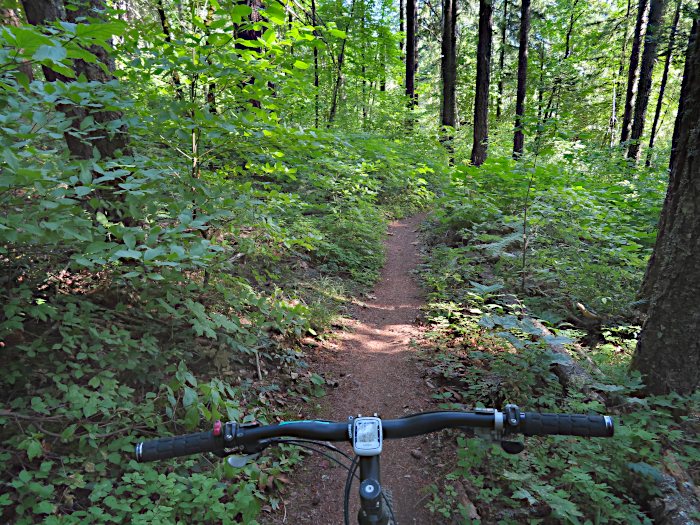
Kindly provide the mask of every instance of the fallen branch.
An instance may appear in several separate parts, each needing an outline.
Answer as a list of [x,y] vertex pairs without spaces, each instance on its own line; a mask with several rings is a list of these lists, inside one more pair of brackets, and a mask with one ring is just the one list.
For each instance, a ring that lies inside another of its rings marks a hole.
[[[611,400],[605,395],[599,392],[593,390],[594,386],[598,381],[592,376],[582,367],[574,361],[567,349],[560,345],[547,343],[547,346],[554,352],[567,358],[567,363],[555,363],[553,366],[553,372],[558,378],[563,387],[567,390],[577,390],[607,406],[609,405]],[[541,336],[534,336],[540,338],[554,335],[540,321],[530,318],[524,318],[530,320],[535,327],[541,331]],[[595,371],[602,373],[595,367]]]

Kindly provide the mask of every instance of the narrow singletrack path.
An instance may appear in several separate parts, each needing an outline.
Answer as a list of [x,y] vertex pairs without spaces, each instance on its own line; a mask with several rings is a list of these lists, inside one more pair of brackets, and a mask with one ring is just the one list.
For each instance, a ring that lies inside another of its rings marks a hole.
[[[416,350],[409,345],[411,340],[422,338],[422,330],[414,323],[420,313],[419,308],[423,303],[420,290],[411,272],[419,262],[416,230],[424,216],[417,216],[391,222],[386,241],[388,260],[376,285],[365,306],[357,308],[351,330],[340,334],[339,348],[327,366],[327,371],[341,378],[339,387],[329,392],[319,418],[344,421],[349,415],[372,415],[376,412],[382,418],[391,419],[428,409],[430,393],[421,376],[421,370],[408,359]],[[409,439],[385,441],[381,459],[382,485],[393,490],[398,525],[430,524],[433,520],[425,508],[427,496],[423,489],[434,480],[426,461],[428,442],[423,436]],[[294,479],[285,498],[289,503],[289,515],[284,518],[284,523],[344,524],[343,497],[347,471],[334,467],[322,458],[304,461],[309,470],[302,476],[303,480]],[[356,481],[352,490],[350,524],[357,524],[358,486]],[[275,523],[282,523],[283,519],[275,519]]]

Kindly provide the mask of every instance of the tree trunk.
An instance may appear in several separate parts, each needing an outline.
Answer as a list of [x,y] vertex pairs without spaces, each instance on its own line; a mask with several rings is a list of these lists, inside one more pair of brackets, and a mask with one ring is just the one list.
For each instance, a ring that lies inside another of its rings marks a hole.
[[518,157],[522,155],[524,148],[524,141],[523,124],[521,120],[524,114],[525,106],[527,75],[528,46],[530,19],[530,0],[522,0],[519,52],[518,69],[518,77],[516,101],[516,114],[513,156]]
[[[218,114],[216,103],[216,82],[210,82],[207,88],[207,102],[210,114]],[[213,20],[214,9],[213,3],[209,3],[207,18],[205,23],[207,30],[207,48],[211,45],[209,38],[210,26]],[[208,57],[207,62],[210,67],[213,64],[212,59]]]
[[406,94],[409,99],[409,107],[413,108],[416,104],[415,79],[417,55],[416,50],[416,23],[417,19],[416,4],[416,0],[406,0],[406,19],[407,23],[406,46]]
[[[683,77],[677,113],[672,140],[672,146],[669,164],[669,169],[672,178],[668,188],[672,186],[682,119],[687,103],[688,94],[690,87],[692,54],[698,30],[698,20],[695,18],[690,32]],[[649,302],[653,292],[653,288],[659,277],[658,273],[664,262],[657,260],[663,256],[655,250],[650,257],[642,284],[636,298],[639,301],[645,301],[637,308],[642,311],[648,311]],[[657,245],[660,243],[667,230],[666,217],[662,212],[657,231]],[[670,199],[667,192],[666,200]],[[700,11],[700,1],[697,9]]]
[[619,81],[623,74],[624,68],[628,34],[628,22],[631,9],[631,0],[628,0],[627,7],[627,11],[625,17],[625,22],[623,40],[621,55],[620,64],[617,76],[613,85],[612,104],[612,109],[610,121],[610,147],[614,147],[617,122],[618,122],[617,113],[619,90]]
[[[102,111],[92,108],[75,106],[70,104],[58,104],[57,108],[71,120],[71,125],[64,133],[67,145],[72,156],[82,159],[90,159],[94,157],[93,148],[97,149],[101,158],[114,158],[117,151],[126,149],[129,141],[126,125],[120,126],[110,138],[105,129],[109,123],[122,118],[123,114],[119,111]],[[82,4],[75,10],[65,10],[61,0],[23,0],[22,4],[29,23],[33,25],[44,25],[60,19],[74,24],[79,17],[99,18],[104,6],[100,0],[90,0]],[[114,62],[110,58],[106,49],[97,45],[91,45],[88,50],[103,64],[107,66],[109,72],[105,72],[98,64],[86,62],[80,58],[72,61],[76,79],[82,75],[88,80],[105,83],[115,79],[111,72],[114,71]],[[74,80],[58,73],[45,66],[41,67],[48,82],[62,81],[68,83]],[[80,125],[88,117],[93,117],[95,126],[102,129],[96,129],[85,134],[80,131]]]
[[[404,21],[404,0],[399,0],[399,30],[402,34],[405,30]],[[405,60],[404,53],[404,39],[402,38],[399,43],[400,52],[401,60]]]
[[649,0],[639,0],[637,19],[631,52],[625,105],[621,130],[620,143],[626,142],[630,136],[639,76],[640,68],[639,58],[640,54],[642,35],[645,30],[649,4]]
[[363,120],[362,125],[362,129],[365,129],[367,117],[368,94],[367,93],[366,66],[366,50],[365,27],[365,21],[364,4],[363,9],[361,31],[360,35],[362,43],[361,65],[362,81],[362,116]]
[[[318,128],[319,124],[319,81],[318,58],[318,49],[315,42],[314,44],[314,76],[315,98],[315,127]],[[315,0],[312,0],[312,23],[314,27],[313,35],[316,37],[317,33],[315,29],[316,25],[316,5]]]
[[[689,72],[691,52],[698,33],[700,29],[697,17],[694,17],[692,26],[689,37],[688,49],[687,50],[682,83],[677,112],[677,115],[672,138],[672,144],[669,162],[669,169],[672,173],[675,161],[678,139],[678,135],[680,128],[680,122],[685,106],[687,93],[690,87],[689,85],[690,71]],[[700,12],[700,1],[698,7],[698,12]]]
[[628,152],[628,158],[638,161],[640,150],[640,141],[643,134],[650,95],[652,86],[654,65],[657,59],[656,55],[663,23],[663,16],[665,5],[665,0],[650,0],[651,2],[648,26],[646,34],[639,81],[638,94],[635,106],[634,119],[631,136],[631,142]]
[[[157,5],[157,10],[161,24],[162,31],[165,36],[165,42],[171,43],[171,36],[170,27],[167,18],[162,0],[158,0]],[[177,99],[182,99],[183,95],[179,75],[175,69],[173,69],[171,76],[176,92]]]
[[442,125],[448,127],[455,128],[455,106],[456,84],[456,58],[455,54],[456,48],[454,44],[456,33],[456,28],[455,17],[457,5],[457,0],[444,0],[443,19],[442,48],[442,59],[441,63],[442,81]]
[[492,9],[491,0],[480,0],[479,21],[479,37],[477,54],[476,90],[474,116],[474,133],[471,160],[473,165],[480,166],[487,158],[488,124],[488,107],[490,83],[490,70],[492,35]]
[[682,4],[682,0],[678,0],[673,20],[670,34],[668,47],[665,56],[665,62],[664,69],[660,86],[656,109],[650,137],[649,146],[645,167],[649,167],[651,163],[651,157],[658,125],[662,109],[663,100],[671,61],[673,54],[673,50],[675,42],[675,38],[677,27],[679,21]]
[[335,86],[333,91],[332,102],[329,115],[328,124],[329,128],[335,116],[337,109],[337,97],[342,84],[344,86],[344,77],[342,69],[344,61],[346,43],[348,39],[348,32],[350,24],[351,23],[354,11],[354,0],[352,1],[349,17],[345,29],[346,37],[343,41],[338,59],[337,68],[338,66],[338,74]]
[[565,53],[564,58],[565,60],[569,58],[571,54],[571,38],[573,31],[574,26],[576,19],[575,13],[575,9],[579,1],[580,0],[575,0],[572,7],[572,13],[571,11],[570,21],[566,36]]
[[662,212],[656,244],[648,272],[653,277],[648,312],[630,368],[641,372],[645,385],[645,394],[659,395],[675,392],[681,395],[692,393],[700,382],[700,309],[697,304],[700,293],[700,174],[700,164],[697,160],[700,150],[700,39],[695,40],[689,58],[686,99],[681,118],[677,121],[678,133],[676,155]]
[[[235,34],[237,38],[250,41],[257,41],[262,35],[262,30],[253,28],[251,25],[265,20],[260,12],[263,7],[262,0],[236,0],[236,4],[249,6],[252,10],[248,17],[248,23],[243,25],[245,29],[236,28]],[[238,43],[234,45],[236,49],[253,51],[261,53],[263,48],[257,47],[250,47],[242,43]],[[260,109],[262,107],[259,99],[250,99],[249,101],[253,107]],[[252,76],[242,83],[245,85],[253,85],[255,82],[255,77]],[[195,96],[192,88],[191,91],[191,101],[194,102]],[[195,88],[195,82],[192,82],[191,87]]]
[[501,31],[501,44],[499,62],[499,71],[498,94],[496,116],[497,120],[500,120],[502,111],[504,84],[503,80],[504,74],[505,53],[508,18],[508,0],[504,0],[503,15],[503,19]]

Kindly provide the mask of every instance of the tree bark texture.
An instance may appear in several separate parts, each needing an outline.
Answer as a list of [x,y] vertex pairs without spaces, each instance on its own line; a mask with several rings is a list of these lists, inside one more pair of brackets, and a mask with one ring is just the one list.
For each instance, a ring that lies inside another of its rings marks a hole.
[[640,68],[640,55],[642,36],[645,31],[649,4],[649,0],[639,0],[637,18],[631,51],[625,104],[621,129],[620,143],[626,142],[630,137],[637,90]]
[[[677,112],[677,115],[672,138],[672,144],[669,162],[669,169],[672,173],[676,155],[676,151],[678,140],[678,135],[680,128],[680,122],[685,106],[685,100],[687,92],[689,88],[689,80],[690,72],[689,72],[691,52],[699,30],[699,25],[698,18],[694,17],[692,26],[689,37],[689,41],[687,50],[682,83]],[[698,7],[698,14],[700,14],[700,1]]]
[[506,46],[506,41],[508,18],[508,0],[504,0],[503,14],[503,18],[501,32],[501,44],[499,60],[499,71],[498,94],[496,116],[497,120],[501,118],[502,108],[503,103],[504,83],[503,79],[504,75],[505,52]]
[[455,112],[456,78],[457,73],[456,64],[455,47],[456,27],[455,19],[457,4],[457,0],[444,0],[442,44],[442,59],[441,63],[442,81],[442,125],[455,128]]
[[487,157],[489,93],[490,85],[490,70],[492,39],[492,9],[491,0],[480,0],[479,21],[479,37],[477,49],[477,63],[474,118],[474,132],[471,159],[472,165],[481,166]]
[[[405,30],[404,19],[404,0],[399,0],[399,30],[402,34]],[[402,38],[399,42],[400,55],[402,60],[405,60],[404,53],[404,39]]]
[[678,0],[677,3],[670,33],[668,47],[665,56],[665,61],[663,74],[659,90],[659,94],[656,107],[655,114],[650,136],[649,149],[647,154],[646,167],[649,167],[651,162],[651,156],[657,130],[662,110],[663,102],[668,76],[671,61],[673,54],[673,50],[675,43],[675,39],[677,27],[679,21],[682,4],[682,0]]
[[[669,164],[669,170],[671,177],[669,184],[669,189],[673,184],[673,178],[675,162],[683,115],[685,110],[687,94],[690,88],[691,67],[692,55],[699,26],[697,18],[695,18],[690,33],[684,68],[684,72],[677,113],[672,140],[672,146]],[[636,298],[638,301],[647,301],[639,305],[638,309],[644,312],[648,311],[649,302],[663,262],[657,260],[664,255],[654,250],[648,262],[644,277]],[[657,230],[657,245],[667,231],[667,216],[662,213]],[[700,12],[700,0],[697,7]],[[666,201],[670,197],[667,191]]]
[[632,142],[629,147],[628,158],[633,159],[636,163],[639,157],[640,149],[640,141],[643,134],[650,95],[652,86],[654,65],[657,59],[657,50],[662,30],[665,0],[651,0],[649,19],[645,39],[645,44],[642,58],[637,99],[635,104],[634,119],[630,138]]
[[516,115],[513,153],[514,157],[518,157],[522,155],[524,148],[524,136],[522,119],[525,109],[525,105],[527,77],[528,47],[530,19],[530,0],[522,0],[521,19],[519,41],[518,80],[517,84],[516,105]]
[[[96,127],[102,127],[109,123],[122,118],[123,114],[118,111],[101,111],[91,107],[82,107],[64,103],[57,105],[57,109],[62,112],[72,121],[71,126],[64,133],[67,145],[72,156],[82,159],[90,159],[94,157],[93,148],[96,148],[102,158],[114,158],[117,150],[123,150],[128,146],[129,140],[126,125],[120,126],[111,137],[106,131],[97,129],[86,134],[80,131],[80,124],[89,116],[93,117]],[[76,10],[65,10],[61,0],[22,0],[22,5],[29,23],[33,25],[46,25],[58,20],[74,23],[80,17],[88,17],[99,18],[104,6],[101,0],[91,0],[79,4]],[[95,81],[105,83],[116,79],[111,73],[114,69],[114,63],[105,49],[97,45],[91,45],[88,51],[94,55],[99,62],[106,65],[110,73],[106,72],[96,64],[90,63],[80,59],[72,60],[76,79],[82,75],[90,82]],[[68,83],[75,81],[42,65],[43,74],[48,82],[60,81]]]
[[407,23],[406,44],[406,94],[409,99],[409,107],[413,108],[416,104],[415,81],[417,55],[416,50],[416,23],[417,19],[416,4],[416,0],[406,0],[406,19]]
[[652,278],[651,295],[649,301],[648,318],[644,324],[630,368],[641,372],[644,378],[646,393],[654,395],[676,392],[682,395],[692,393],[700,382],[700,310],[697,303],[700,292],[700,161],[700,49],[697,38],[690,53],[685,104],[678,126],[678,139],[675,159],[663,208],[654,253],[647,272]]
[[619,69],[613,86],[612,103],[612,108],[610,122],[610,147],[614,147],[617,122],[618,124],[617,112],[620,80],[623,75],[628,37],[628,22],[631,9],[631,0],[628,0],[625,19],[624,32]]

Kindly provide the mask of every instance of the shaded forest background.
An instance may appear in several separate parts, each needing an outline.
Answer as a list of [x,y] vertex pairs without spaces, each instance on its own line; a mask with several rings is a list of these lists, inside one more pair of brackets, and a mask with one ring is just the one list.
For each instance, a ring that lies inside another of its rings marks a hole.
[[[303,458],[297,449],[282,448],[239,470],[208,456],[143,466],[132,461],[133,444],[141,439],[208,429],[216,419],[269,423],[297,417],[301,406],[313,407],[335,382],[310,368],[308,356],[341,323],[349,305],[367,296],[384,261],[383,226],[390,219],[423,210],[432,212],[424,227],[423,265],[417,270],[428,295],[429,334],[435,345],[420,357],[438,376],[452,380],[432,396],[442,408],[467,409],[516,402],[525,410],[613,414],[619,423],[615,440],[532,439],[529,454],[514,459],[465,436],[453,436],[460,463],[425,490],[437,523],[471,522],[451,482],[461,479],[487,523],[672,523],[697,513],[700,473],[698,406],[698,289],[697,134],[700,105],[700,45],[696,44],[698,4],[681,0],[561,1],[360,0],[218,1],[7,0],[2,6],[0,69],[0,386],[0,510],[7,523],[254,523],[283,508],[292,472]],[[532,318],[548,328],[548,336],[533,332]],[[560,373],[562,364],[578,371],[573,376]]]

